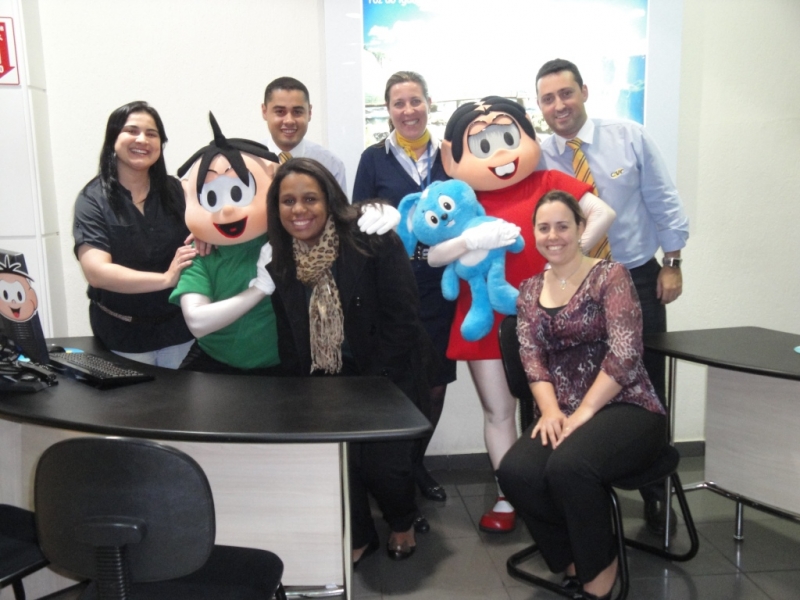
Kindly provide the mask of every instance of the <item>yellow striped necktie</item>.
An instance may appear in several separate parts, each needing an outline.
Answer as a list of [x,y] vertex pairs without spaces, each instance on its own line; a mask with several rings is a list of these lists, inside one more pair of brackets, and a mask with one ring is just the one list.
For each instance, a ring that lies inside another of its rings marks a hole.
[[[593,193],[599,197],[594,179],[592,174],[586,157],[584,153],[581,149],[582,142],[579,138],[575,138],[566,142],[566,145],[573,150],[573,157],[572,162],[575,178],[592,186]],[[607,236],[604,235],[602,239],[590,250],[586,254],[591,257],[611,260],[611,250]]]
[[283,164],[287,161],[292,158],[292,157],[291,153],[287,152],[281,152],[279,155],[279,164]]

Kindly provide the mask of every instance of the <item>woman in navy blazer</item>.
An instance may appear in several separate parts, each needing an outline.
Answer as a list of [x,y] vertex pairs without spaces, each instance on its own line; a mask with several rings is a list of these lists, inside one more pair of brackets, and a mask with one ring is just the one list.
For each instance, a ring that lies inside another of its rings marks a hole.
[[[424,190],[432,182],[450,179],[444,171],[439,150],[440,142],[427,128],[431,102],[425,80],[420,74],[410,71],[399,71],[388,79],[385,89],[385,102],[390,118],[391,130],[389,136],[364,151],[359,162],[353,190],[353,202],[358,203],[381,198],[396,207],[404,196]],[[410,261],[419,292],[420,318],[438,353],[441,367],[432,379],[426,415],[435,429],[442,412],[447,385],[456,379],[456,362],[446,358],[446,351],[456,303],[444,299],[441,290],[441,279],[445,267],[430,267],[427,261],[427,246],[420,244]],[[416,450],[414,472],[416,481],[423,495],[429,499],[441,501],[446,500],[446,491],[432,477],[423,464],[424,454],[433,431]],[[419,532],[428,530],[427,522],[422,516],[416,525]]]
[[[393,232],[380,236],[362,234],[357,227],[358,210],[351,206],[335,179],[322,165],[310,159],[298,158],[287,161],[279,169],[267,194],[268,232],[274,256],[268,268],[277,288],[272,298],[278,325],[281,365],[292,375],[376,375],[388,377],[419,407],[426,400],[429,386],[425,368],[433,360],[430,342],[419,321],[416,284],[401,242]],[[353,558],[355,563],[378,547],[377,534],[370,513],[367,492],[375,497],[392,531],[386,548],[392,559],[408,558],[415,550],[414,522],[417,512],[414,497],[411,441],[352,443],[349,456]]]

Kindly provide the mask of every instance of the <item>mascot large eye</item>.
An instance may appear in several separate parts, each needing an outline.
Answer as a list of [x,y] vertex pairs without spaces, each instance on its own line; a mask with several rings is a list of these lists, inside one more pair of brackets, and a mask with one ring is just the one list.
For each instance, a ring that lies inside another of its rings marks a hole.
[[255,180],[252,175],[248,173],[249,182],[247,186],[236,177],[222,176],[204,184],[198,199],[201,205],[208,211],[213,213],[217,212],[227,205],[242,207],[250,204],[255,196],[256,190]]
[[17,281],[11,282],[0,280],[0,296],[5,303],[15,302],[22,303],[26,300],[26,294],[22,285]]
[[441,208],[446,212],[450,212],[454,210],[456,206],[456,202],[451,198],[443,195],[439,197],[438,202]]
[[424,216],[427,223],[433,227],[437,226],[439,222],[439,218],[434,211],[426,211]]
[[482,159],[487,158],[497,151],[503,149],[513,149],[518,147],[520,142],[520,135],[519,130],[516,124],[498,124],[496,125],[490,125],[478,133],[468,136],[467,142],[471,153],[478,158]]

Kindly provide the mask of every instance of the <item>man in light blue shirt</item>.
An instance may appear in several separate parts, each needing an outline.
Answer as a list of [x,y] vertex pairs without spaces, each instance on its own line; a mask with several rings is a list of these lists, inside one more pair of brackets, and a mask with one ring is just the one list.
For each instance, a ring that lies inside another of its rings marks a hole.
[[[573,175],[573,151],[566,143],[577,138],[593,176],[598,196],[613,208],[617,216],[607,233],[613,259],[629,268],[642,308],[644,334],[666,331],[666,305],[676,299],[682,292],[681,251],[688,238],[688,218],[656,144],[640,124],[630,121],[607,119],[588,119],[585,103],[588,99],[588,91],[575,64],[562,59],[556,59],[543,64],[536,77],[537,100],[545,120],[555,134],[541,144],[542,156],[539,168],[554,169]],[[643,490],[647,523],[651,530],[663,532],[665,512],[661,500],[663,487]],[[646,353],[643,358],[647,371],[659,397],[664,401],[665,389],[664,358]],[[659,248],[665,253],[663,265],[658,264],[655,255]]]
[[[331,152],[322,146],[305,138],[312,112],[308,89],[303,83],[293,77],[279,77],[266,86],[262,108],[262,115],[271,136],[261,141],[277,154],[296,158],[303,157],[310,158],[318,161],[331,172],[343,190],[347,192],[345,169],[343,162]],[[286,162],[281,156],[281,163]]]

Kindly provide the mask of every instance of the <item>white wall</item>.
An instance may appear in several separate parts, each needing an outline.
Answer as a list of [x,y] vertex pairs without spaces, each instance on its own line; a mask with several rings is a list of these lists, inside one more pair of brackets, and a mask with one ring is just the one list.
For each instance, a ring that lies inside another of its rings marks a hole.
[[[205,113],[213,109],[226,135],[259,137],[265,129],[258,110],[265,84],[276,76],[290,74],[304,81],[311,90],[314,115],[308,136],[341,147],[348,165],[357,159],[355,151],[337,136],[344,135],[325,103],[342,89],[351,94],[353,81],[326,80],[325,27],[336,20],[324,10],[339,0],[239,0],[223,5],[209,0],[142,0],[136,3],[102,0],[38,0],[53,168],[46,178],[54,191],[64,259],[65,301],[70,335],[89,334],[83,277],[71,256],[72,203],[78,191],[95,173],[105,120],[112,109],[133,99],[147,99],[161,111],[171,139],[165,156],[171,171],[211,136]],[[798,266],[800,205],[789,195],[800,183],[800,174],[793,161],[800,132],[800,41],[795,33],[800,19],[800,4],[793,0],[684,0],[677,173],[678,189],[691,207],[692,233],[685,255],[685,294],[669,310],[670,330],[746,325],[756,325],[800,333],[796,306],[800,295],[800,270]],[[449,392],[443,421],[429,452],[439,454],[483,451],[481,412],[465,368]],[[684,366],[679,372],[679,439],[701,439],[705,382],[703,368]]]
[[170,139],[164,155],[171,173],[212,137],[207,115],[212,110],[226,136],[261,139],[267,131],[259,110],[266,84],[276,77],[291,73],[308,85],[314,110],[308,136],[324,143],[325,119],[321,0],[240,0],[224,4],[211,0],[142,0],[130,3],[102,0],[39,0],[54,168],[53,172],[64,256],[69,335],[90,335],[84,280],[72,253],[72,207],[78,191],[95,175],[107,117],[113,109],[132,100],[145,99],[160,112]]
[[[16,79],[19,85],[0,85],[0,248],[24,252],[28,271],[34,279],[33,285],[39,299],[39,317],[47,336],[66,333],[63,288],[58,224],[52,180],[46,97],[43,72],[38,66],[42,64],[36,2],[25,3],[21,0],[0,0],[0,15],[11,19],[13,33],[7,37],[7,43],[16,49]],[[1,81],[7,84],[11,78],[7,75]]]
[[[800,178],[797,162],[797,145],[800,135],[800,39],[796,34],[800,19],[800,4],[794,0],[684,0],[678,175],[677,182],[681,195],[694,207],[690,241],[684,253],[684,295],[669,310],[669,328],[677,331],[732,326],[758,326],[800,334],[800,233],[800,203],[796,199]],[[702,417],[705,398],[705,369],[693,366],[679,368],[677,433],[686,440],[702,437]]]

